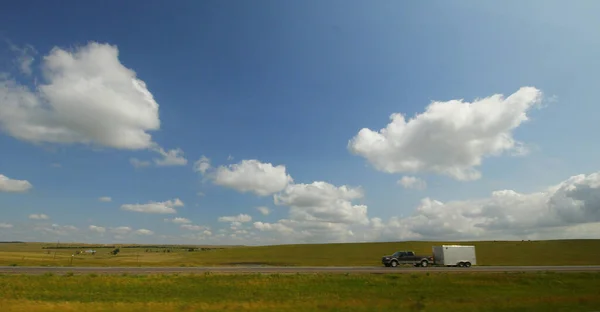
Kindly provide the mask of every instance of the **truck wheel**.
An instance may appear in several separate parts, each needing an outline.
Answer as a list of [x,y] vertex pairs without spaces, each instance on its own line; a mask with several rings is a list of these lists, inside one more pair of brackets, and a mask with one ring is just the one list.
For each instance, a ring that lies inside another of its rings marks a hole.
[[471,263],[470,262],[466,262],[464,265],[466,266],[464,267],[471,267]]
[[394,260],[395,261],[393,261],[390,263],[391,267],[397,267],[398,266],[398,262]]
[[422,262],[421,260],[420,266],[423,267],[427,267],[428,265],[428,261],[424,260]]
[[458,267],[464,267],[465,265],[463,262],[459,262],[458,265]]

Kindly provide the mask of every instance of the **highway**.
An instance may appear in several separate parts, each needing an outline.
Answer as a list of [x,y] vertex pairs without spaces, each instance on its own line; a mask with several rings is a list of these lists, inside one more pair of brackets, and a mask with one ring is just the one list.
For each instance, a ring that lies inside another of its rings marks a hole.
[[47,273],[62,274],[71,272],[75,274],[125,274],[145,274],[204,273],[208,272],[217,273],[233,273],[237,274],[260,273],[283,273],[287,274],[294,273],[359,273],[382,274],[415,273],[421,272],[440,273],[499,272],[543,272],[547,271],[556,272],[600,272],[600,265],[592,266],[473,266],[469,268],[447,267],[429,267],[423,268],[410,266],[391,268],[380,266],[344,267],[286,267],[264,266],[240,266],[218,267],[26,267],[0,266],[0,274],[43,274]]

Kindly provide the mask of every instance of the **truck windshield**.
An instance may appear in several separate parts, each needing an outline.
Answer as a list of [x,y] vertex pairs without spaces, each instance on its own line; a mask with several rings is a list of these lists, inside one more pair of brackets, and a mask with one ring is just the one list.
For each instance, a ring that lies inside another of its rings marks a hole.
[[403,252],[396,252],[391,256],[395,257],[399,257],[402,253]]

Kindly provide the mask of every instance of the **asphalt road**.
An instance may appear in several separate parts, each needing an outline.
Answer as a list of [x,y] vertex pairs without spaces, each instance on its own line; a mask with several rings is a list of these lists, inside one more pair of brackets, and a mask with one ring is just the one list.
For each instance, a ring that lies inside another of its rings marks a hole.
[[360,273],[383,274],[427,272],[452,272],[457,273],[480,272],[542,272],[546,271],[559,272],[600,272],[600,265],[594,266],[473,266],[469,268],[447,267],[430,267],[424,268],[408,266],[392,268],[374,266],[376,267],[278,267],[256,266],[214,267],[22,267],[0,266],[0,274],[42,274],[46,273],[63,274],[70,272],[77,274],[121,274],[125,273],[132,274],[161,274],[184,273],[203,273],[207,272],[220,273]]

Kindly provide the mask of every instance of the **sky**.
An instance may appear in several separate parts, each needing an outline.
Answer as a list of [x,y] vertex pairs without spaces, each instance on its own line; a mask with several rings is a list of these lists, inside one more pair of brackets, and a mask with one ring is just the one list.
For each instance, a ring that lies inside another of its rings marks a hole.
[[600,238],[600,144],[595,144],[600,128],[597,88],[600,69],[599,1],[564,2],[547,0],[487,2],[430,0],[426,2],[334,0],[326,1],[143,1],[61,2],[35,1],[6,1],[0,16],[0,240],[125,243],[239,244],[250,245],[376,241]]

